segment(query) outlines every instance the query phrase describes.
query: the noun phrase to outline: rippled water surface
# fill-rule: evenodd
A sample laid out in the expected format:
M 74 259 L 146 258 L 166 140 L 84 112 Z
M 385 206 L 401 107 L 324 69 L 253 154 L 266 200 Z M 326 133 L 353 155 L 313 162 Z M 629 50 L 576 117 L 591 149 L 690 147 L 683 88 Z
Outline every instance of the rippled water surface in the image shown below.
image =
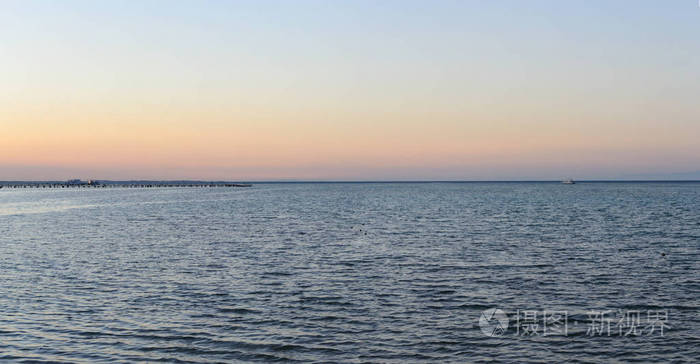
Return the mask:
M 690 362 L 700 360 L 700 261 L 700 183 L 582 183 L 570 186 L 553 183 L 424 183 L 350 184 L 257 184 L 250 188 L 71 189 L 0 189 L 0 361 L 95 362 L 254 362 L 283 361 L 314 362 L 421 362 L 538 361 L 627 362 L 631 361 Z M 591 335 L 586 328 L 593 324 L 587 312 L 593 310 L 656 312 L 667 309 L 668 323 L 663 335 Z M 513 320 L 521 310 L 560 310 L 568 313 L 568 334 L 556 336 L 522 336 L 514 330 Z M 482 311 L 490 308 L 500 308 L 512 319 L 509 329 L 501 335 L 486 336 L 478 323 Z

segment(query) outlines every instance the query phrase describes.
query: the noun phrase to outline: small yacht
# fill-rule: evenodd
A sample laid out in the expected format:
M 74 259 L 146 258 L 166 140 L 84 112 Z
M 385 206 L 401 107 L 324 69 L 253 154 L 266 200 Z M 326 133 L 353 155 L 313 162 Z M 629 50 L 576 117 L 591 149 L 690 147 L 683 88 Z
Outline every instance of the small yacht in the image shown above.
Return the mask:
M 560 183 L 565 184 L 575 184 L 575 181 L 573 179 L 569 178 L 568 178 L 564 180 Z

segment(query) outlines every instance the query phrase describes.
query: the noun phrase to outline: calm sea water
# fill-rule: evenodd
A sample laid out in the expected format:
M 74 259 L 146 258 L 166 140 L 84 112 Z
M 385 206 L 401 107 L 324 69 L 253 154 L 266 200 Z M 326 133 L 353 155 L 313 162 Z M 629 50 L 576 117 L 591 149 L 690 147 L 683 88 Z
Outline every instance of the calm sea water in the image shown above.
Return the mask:
M 0 361 L 93 362 L 397 362 L 568 362 L 697 362 L 700 358 L 700 183 L 585 183 L 569 186 L 553 183 L 353 183 L 349 184 L 258 184 L 249 188 L 76 189 L 0 190 Z M 486 335 L 498 316 L 480 323 L 484 310 L 500 308 L 509 322 L 502 332 Z M 543 330 L 563 327 L 547 321 L 547 311 L 565 312 L 566 331 L 544 336 Z M 615 313 L 611 333 L 599 331 L 594 313 L 605 309 Z M 619 318 L 634 317 L 634 312 L 640 312 L 639 328 Z

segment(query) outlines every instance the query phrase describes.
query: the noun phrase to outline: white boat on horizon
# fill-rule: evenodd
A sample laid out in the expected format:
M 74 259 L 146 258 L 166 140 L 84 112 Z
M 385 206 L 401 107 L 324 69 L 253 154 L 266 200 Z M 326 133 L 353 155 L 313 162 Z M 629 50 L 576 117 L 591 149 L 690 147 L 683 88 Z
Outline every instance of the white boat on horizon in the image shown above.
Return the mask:
M 564 180 L 560 183 L 565 184 L 573 184 L 577 183 L 573 180 L 574 179 L 568 178 Z

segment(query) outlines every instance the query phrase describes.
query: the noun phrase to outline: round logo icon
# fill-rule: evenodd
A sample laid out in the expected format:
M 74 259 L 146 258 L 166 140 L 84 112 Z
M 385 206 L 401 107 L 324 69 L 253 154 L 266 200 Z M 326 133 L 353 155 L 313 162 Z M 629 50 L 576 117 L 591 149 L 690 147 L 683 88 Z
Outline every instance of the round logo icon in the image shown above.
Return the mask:
M 496 308 L 492 308 L 483 311 L 479 319 L 479 323 L 481 330 L 485 335 L 490 336 L 502 336 L 506 331 L 508 327 L 509 321 L 508 316 L 501 310 Z

